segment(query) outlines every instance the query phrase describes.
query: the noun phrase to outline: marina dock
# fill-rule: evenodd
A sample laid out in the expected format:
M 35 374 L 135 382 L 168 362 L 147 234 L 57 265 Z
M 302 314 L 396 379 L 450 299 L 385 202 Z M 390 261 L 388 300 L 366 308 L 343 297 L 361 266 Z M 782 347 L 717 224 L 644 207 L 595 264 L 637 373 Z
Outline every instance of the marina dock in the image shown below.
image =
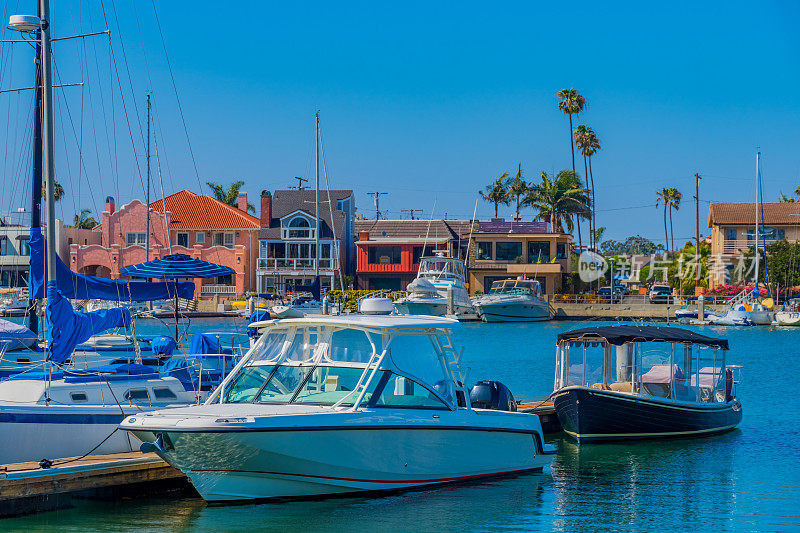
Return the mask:
M 0 466 L 0 518 L 53 510 L 72 506 L 73 499 L 85 499 L 114 500 L 124 497 L 167 492 L 186 488 L 190 485 L 184 474 L 170 466 L 156 455 L 137 452 L 117 453 L 119 454 L 96 455 L 79 458 L 56 459 L 51 468 L 41 468 L 37 461 Z

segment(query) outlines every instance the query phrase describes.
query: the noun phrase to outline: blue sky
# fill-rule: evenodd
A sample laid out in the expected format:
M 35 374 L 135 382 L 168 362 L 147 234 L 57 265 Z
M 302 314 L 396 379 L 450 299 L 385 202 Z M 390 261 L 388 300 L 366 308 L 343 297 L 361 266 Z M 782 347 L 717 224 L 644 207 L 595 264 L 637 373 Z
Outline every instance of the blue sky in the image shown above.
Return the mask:
M 604 148 L 594 159 L 599 225 L 608 226 L 607 237 L 620 238 L 637 233 L 663 241 L 662 213 L 655 208 L 655 190 L 672 185 L 684 192 L 684 202 L 675 220 L 676 241 L 694 235 L 693 173 L 702 174 L 701 198 L 707 201 L 751 201 L 756 147 L 762 149 L 766 199 L 800 186 L 798 99 L 800 84 L 800 5 L 795 2 L 656 3 L 642 4 L 506 2 L 502 4 L 405 2 L 401 4 L 220 2 L 155 2 L 197 165 L 195 174 L 150 0 L 105 3 L 126 109 L 122 104 L 105 41 L 94 39 L 85 47 L 65 41 L 56 47 L 61 82 L 87 81 L 85 87 L 66 89 L 56 111 L 73 117 L 61 130 L 58 170 L 71 195 L 59 207 L 68 219 L 80 206 L 102 211 L 102 198 L 110 193 L 121 203 L 144 196 L 123 111 L 128 112 L 137 153 L 142 153 L 144 93 L 154 91 L 164 186 L 168 193 L 185 187 L 197 191 L 207 179 L 226 183 L 243 178 L 249 196 L 293 184 L 293 177 L 313 174 L 313 114 L 320 109 L 331 187 L 355 189 L 358 209 L 369 217 L 375 213 L 367 191 L 389 192 L 380 202 L 391 218 L 400 218 L 402 209 L 421 209 L 436 216 L 470 218 L 478 190 L 503 171 L 513 172 L 520 162 L 528 178 L 570 167 L 568 119 L 557 110 L 554 94 L 565 86 L 580 89 L 589 106 L 576 122 L 593 126 Z M 70 3 L 54 5 L 54 34 L 103 29 L 101 2 L 89 0 L 83 13 Z M 28 110 L 29 96 L 0 95 L 7 124 L 0 124 L 0 140 L 24 157 L 25 119 L 11 116 Z M 16 194 L 3 196 L 2 211 L 21 203 L 28 175 L 6 157 L 2 164 L 6 185 L 19 180 Z M 20 48 L 0 81 L 2 88 L 25 85 L 32 71 Z M 7 1 L 5 11 L 35 10 L 34 1 Z M 83 167 L 78 176 L 77 155 L 83 129 Z M 493 207 L 480 201 L 477 215 L 488 218 Z M 8 66 L 8 46 L 0 54 Z M 707 204 L 702 203 L 701 220 L 707 216 Z

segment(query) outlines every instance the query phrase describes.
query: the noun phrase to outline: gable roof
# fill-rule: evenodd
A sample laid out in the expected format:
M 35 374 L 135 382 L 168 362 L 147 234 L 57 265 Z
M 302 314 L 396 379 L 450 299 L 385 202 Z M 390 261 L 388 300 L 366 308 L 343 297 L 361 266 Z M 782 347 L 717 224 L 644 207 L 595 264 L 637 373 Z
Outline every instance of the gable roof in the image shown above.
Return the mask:
M 360 220 L 355 222 L 355 230 L 357 234 L 362 231 L 368 231 L 370 241 L 388 241 L 399 242 L 403 241 L 412 242 L 422 242 L 427 238 L 428 242 L 439 243 L 451 240 L 455 240 L 469 231 L 469 221 L 455 220 L 434 220 L 419 219 L 415 220 Z
M 281 239 L 280 220 L 290 214 L 301 211 L 314 220 L 315 216 L 315 191 L 311 188 L 301 190 L 276 190 L 272 197 L 272 216 L 269 226 L 262 229 L 260 238 Z M 320 204 L 319 208 L 320 222 L 320 236 L 331 234 L 340 235 L 344 225 L 345 213 L 337 209 L 336 202 L 353 197 L 353 190 L 338 190 L 324 191 L 320 190 L 319 194 Z M 330 204 L 333 204 L 333 219 L 331 219 L 331 213 Z
M 726 203 L 710 203 L 708 219 L 708 227 L 715 225 L 738 225 L 755 226 L 756 204 L 752 202 L 737 203 L 733 202 Z M 762 203 L 763 217 L 759 217 L 761 223 L 768 225 L 800 225 L 800 203 L 794 202 L 770 202 Z
M 149 203 L 149 207 L 162 214 L 166 203 L 166 210 L 171 213 L 170 222 L 170 229 L 258 229 L 260 225 L 260 219 L 241 211 L 237 208 L 224 203 L 210 196 L 197 194 L 184 189 L 159 200 Z

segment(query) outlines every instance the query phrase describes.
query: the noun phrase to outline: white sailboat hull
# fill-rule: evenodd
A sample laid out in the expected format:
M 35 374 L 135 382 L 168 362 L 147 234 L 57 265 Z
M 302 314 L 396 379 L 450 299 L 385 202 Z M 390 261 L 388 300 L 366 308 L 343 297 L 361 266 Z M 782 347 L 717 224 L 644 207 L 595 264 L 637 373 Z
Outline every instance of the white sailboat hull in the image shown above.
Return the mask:
M 788 326 L 800 326 L 800 312 L 794 311 L 779 311 L 775 313 L 775 320 L 779 325 Z

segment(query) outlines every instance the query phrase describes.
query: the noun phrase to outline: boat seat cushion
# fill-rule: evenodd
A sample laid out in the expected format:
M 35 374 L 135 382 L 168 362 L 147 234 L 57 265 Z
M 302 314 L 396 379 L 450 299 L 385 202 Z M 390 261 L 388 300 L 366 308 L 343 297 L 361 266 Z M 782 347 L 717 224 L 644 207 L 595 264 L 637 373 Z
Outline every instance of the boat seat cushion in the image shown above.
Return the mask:
M 610 384 L 610 390 L 614 391 L 623 392 L 632 392 L 632 386 L 630 382 L 617 382 Z
M 609 386 L 604 383 L 600 382 L 596 383 L 595 383 L 590 387 L 593 389 L 605 390 L 609 390 Z

